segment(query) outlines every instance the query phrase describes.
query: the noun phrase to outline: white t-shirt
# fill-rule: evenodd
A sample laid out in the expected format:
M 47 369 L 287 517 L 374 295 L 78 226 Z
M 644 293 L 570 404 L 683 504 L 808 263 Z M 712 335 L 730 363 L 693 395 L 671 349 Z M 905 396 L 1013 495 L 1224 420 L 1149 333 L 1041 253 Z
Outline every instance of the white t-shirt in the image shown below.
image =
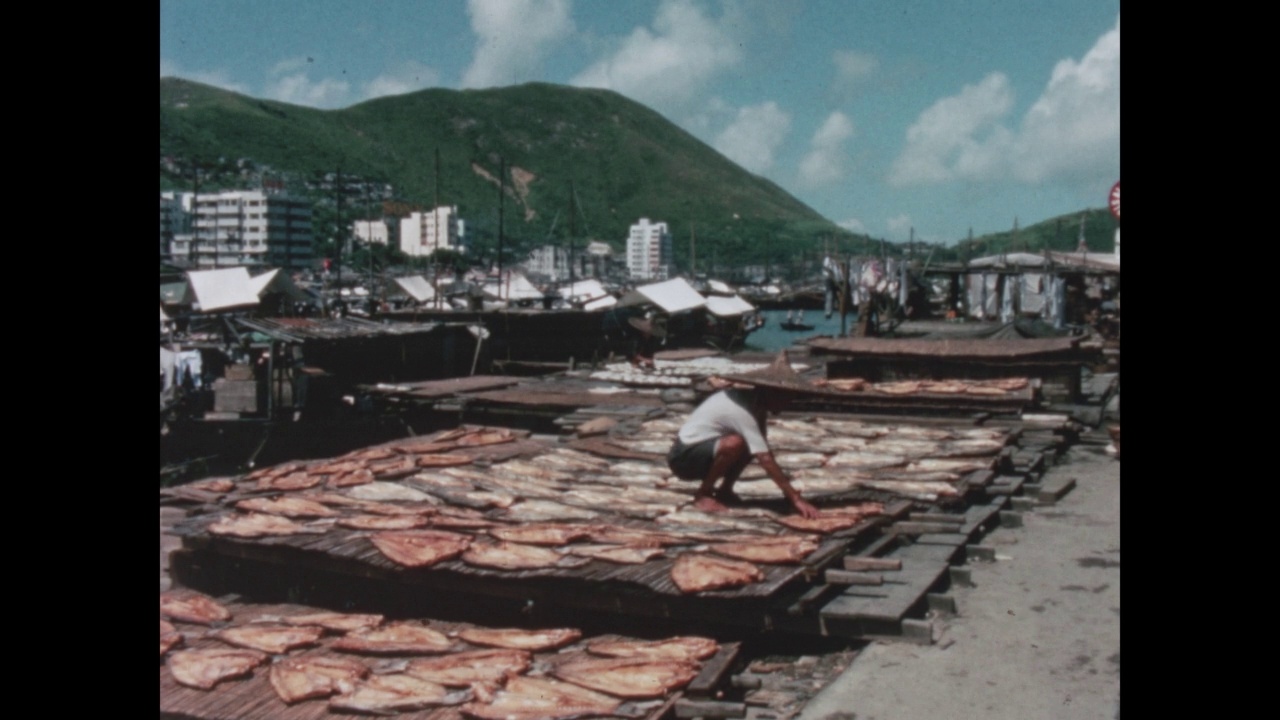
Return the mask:
M 678 432 L 678 439 L 687 446 L 712 439 L 717 439 L 731 433 L 743 436 L 752 455 L 771 451 L 758 423 L 749 410 L 750 398 L 745 392 L 731 389 L 715 393 L 698 406 Z

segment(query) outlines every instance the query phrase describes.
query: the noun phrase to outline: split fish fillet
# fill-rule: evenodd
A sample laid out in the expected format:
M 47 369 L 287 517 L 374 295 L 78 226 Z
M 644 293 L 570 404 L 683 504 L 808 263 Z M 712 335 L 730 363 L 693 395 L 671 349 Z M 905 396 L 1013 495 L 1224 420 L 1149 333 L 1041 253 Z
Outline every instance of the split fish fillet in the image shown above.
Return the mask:
M 269 656 L 259 651 L 240 649 L 220 649 L 181 650 L 170 655 L 167 665 L 175 681 L 183 685 L 209 691 L 219 683 L 225 680 L 250 674 L 254 668 L 266 662 Z
M 590 536 L 591 528 L 585 525 L 561 524 L 545 523 L 547 524 L 529 524 L 511 527 L 501 527 L 489 529 L 489 534 L 502 541 L 545 546 L 561 546 Z
M 479 628 L 467 628 L 459 632 L 459 637 L 466 642 L 476 645 L 529 651 L 533 652 L 560 648 L 581 638 L 581 631 L 574 628 L 565 628 L 538 630 Z
M 503 690 L 497 693 L 490 703 L 473 702 L 463 706 L 461 710 L 463 714 L 481 720 L 568 720 L 585 716 L 612 715 L 619 707 L 620 701 L 612 697 L 568 683 L 550 679 L 519 676 L 510 679 Z
M 340 691 L 342 683 L 353 683 L 369 675 L 369 668 L 355 659 L 333 656 L 319 655 L 309 657 L 287 658 L 273 664 L 270 669 L 269 679 L 278 696 L 285 702 L 291 704 L 302 700 L 327 697 Z
M 426 517 L 415 515 L 397 515 L 393 516 L 381 515 L 358 515 L 337 519 L 336 524 L 341 527 L 359 530 L 381 530 L 385 531 L 398 530 L 408 530 L 426 527 L 429 521 Z
M 444 686 L 407 675 L 397 674 L 393 675 L 376 675 L 356 683 L 340 682 L 341 694 L 331 697 L 329 701 L 330 709 L 385 715 L 397 714 L 456 702 Z
M 453 647 L 453 642 L 441 632 L 421 625 L 410 623 L 392 623 L 382 627 L 352 631 L 333 643 L 332 648 L 339 651 L 370 654 L 438 654 L 447 652 Z
M 631 547 L 622 545 L 576 545 L 568 547 L 567 552 L 573 555 L 620 564 L 641 564 L 647 562 L 655 557 L 659 557 L 665 554 L 660 548 Z
M 672 579 L 682 592 L 689 593 L 743 586 L 764 580 L 764 573 L 756 566 L 748 562 L 715 558 L 696 553 L 684 553 L 677 559 L 671 572 Z
M 231 620 L 232 614 L 227 608 L 205 595 L 194 593 L 169 592 L 160 594 L 160 615 L 177 621 L 208 625 L 217 622 Z
M 500 648 L 454 653 L 444 656 L 412 660 L 403 672 L 418 678 L 450 687 L 467 687 L 474 683 L 497 683 L 509 676 L 521 674 L 530 667 L 531 659 L 529 652 L 522 650 Z
M 160 621 L 160 655 L 162 656 L 168 651 L 182 642 L 183 638 L 182 634 L 170 623 L 162 619 Z
M 383 622 L 385 616 L 378 614 L 358 614 L 321 612 L 283 617 L 281 621 L 289 625 L 314 626 L 337 632 L 347 632 L 376 627 Z
M 339 514 L 321 503 L 296 496 L 284 496 L 273 498 L 251 498 L 237 502 L 235 508 L 247 512 L 265 513 L 293 518 L 309 518 L 332 517 Z
M 250 624 L 237 627 L 227 628 L 215 633 L 214 637 L 227 643 L 239 647 L 274 654 L 282 654 L 296 648 L 314 644 L 323 635 L 323 629 L 318 627 L 262 624 Z
M 299 471 L 280 476 L 265 476 L 258 480 L 257 490 L 281 490 L 288 491 L 311 488 L 317 486 L 323 481 L 323 476 L 316 474 L 310 474 L 305 471 Z
M 281 536 L 310 533 L 324 533 L 323 529 L 307 527 L 280 516 L 261 513 L 251 513 L 243 515 L 225 516 L 208 527 L 208 531 L 215 535 L 250 538 L 270 536 Z
M 462 554 L 461 559 L 471 565 L 507 570 L 516 570 L 554 567 L 560 562 L 561 555 L 546 548 L 510 542 L 501 542 L 496 544 L 474 543 Z
M 712 639 L 694 636 L 680 636 L 657 641 L 602 641 L 588 644 L 587 651 L 593 654 L 611 657 L 688 660 L 703 660 L 709 658 L 718 651 L 718 643 Z
M 373 535 L 370 540 L 386 556 L 397 563 L 411 567 L 427 567 L 456 557 L 466 550 L 473 540 L 470 536 L 444 531 L 426 530 L 384 532 Z
M 770 564 L 797 564 L 818 548 L 818 541 L 809 539 L 795 538 L 790 543 L 757 543 L 747 542 L 710 544 L 709 549 L 719 555 L 746 561 Z
M 552 672 L 556 677 L 583 687 L 627 699 L 649 699 L 662 697 L 671 691 L 685 686 L 699 673 L 699 665 L 694 662 L 665 659 L 641 658 L 595 658 L 585 657 L 557 665 Z

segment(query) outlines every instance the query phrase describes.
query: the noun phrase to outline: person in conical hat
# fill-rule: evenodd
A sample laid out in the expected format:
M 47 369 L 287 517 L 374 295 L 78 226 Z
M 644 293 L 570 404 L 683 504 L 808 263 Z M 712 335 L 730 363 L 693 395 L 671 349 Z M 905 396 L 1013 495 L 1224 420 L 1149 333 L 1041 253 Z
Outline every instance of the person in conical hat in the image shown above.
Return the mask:
M 698 406 L 679 430 L 668 456 L 668 466 L 679 479 L 701 482 L 695 494 L 694 508 L 708 512 L 720 512 L 739 500 L 732 487 L 754 457 L 798 513 L 807 518 L 819 517 L 817 509 L 802 498 L 778 463 L 766 439 L 768 413 L 781 411 L 799 394 L 812 389 L 791 367 L 784 350 L 770 367 L 750 373 L 724 376 L 723 388 L 710 396 Z

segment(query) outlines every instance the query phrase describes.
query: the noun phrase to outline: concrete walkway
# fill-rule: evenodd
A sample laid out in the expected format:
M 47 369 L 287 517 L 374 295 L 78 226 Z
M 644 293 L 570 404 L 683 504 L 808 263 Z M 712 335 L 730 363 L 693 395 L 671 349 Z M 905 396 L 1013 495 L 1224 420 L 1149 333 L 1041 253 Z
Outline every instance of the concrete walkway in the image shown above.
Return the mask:
M 1077 486 L 1057 503 L 1023 512 L 1024 527 L 996 529 L 981 542 L 996 548 L 995 562 L 970 562 L 973 588 L 952 588 L 959 615 L 935 620 L 935 643 L 931 646 L 876 642 L 865 648 L 842 674 L 809 702 L 798 717 L 802 720 L 1028 720 L 1095 720 L 1119 717 L 1120 583 L 1120 462 L 1104 454 L 1102 444 L 1078 444 L 1044 478 L 1074 478 Z

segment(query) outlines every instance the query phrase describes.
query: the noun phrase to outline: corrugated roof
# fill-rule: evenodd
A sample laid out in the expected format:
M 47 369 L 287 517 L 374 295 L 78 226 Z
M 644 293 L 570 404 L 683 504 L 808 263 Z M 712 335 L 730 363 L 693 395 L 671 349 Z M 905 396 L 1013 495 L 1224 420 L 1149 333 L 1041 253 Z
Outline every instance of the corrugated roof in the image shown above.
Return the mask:
M 714 315 L 725 317 L 740 315 L 753 311 L 757 308 L 739 296 L 728 297 L 718 296 L 710 296 L 706 300 L 707 309 Z
M 676 278 L 662 282 L 638 287 L 635 291 L 668 313 L 675 313 L 701 307 L 706 304 L 706 299 L 701 295 L 686 281 L 682 278 Z
M 259 296 L 245 266 L 204 271 L 190 271 L 187 275 L 199 312 L 211 312 L 227 309 L 256 306 L 259 302 Z
M 435 291 L 431 284 L 422 275 L 414 275 L 414 276 L 395 278 L 396 284 L 418 302 L 423 302 L 435 298 Z

